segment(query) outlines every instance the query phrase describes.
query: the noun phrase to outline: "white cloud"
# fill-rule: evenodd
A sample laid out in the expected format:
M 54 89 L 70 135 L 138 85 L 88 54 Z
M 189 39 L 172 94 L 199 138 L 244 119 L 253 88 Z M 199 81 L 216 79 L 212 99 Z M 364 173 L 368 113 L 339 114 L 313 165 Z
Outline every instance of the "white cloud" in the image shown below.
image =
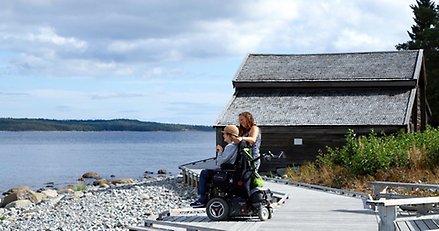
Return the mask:
M 365 47 L 373 47 L 373 50 L 382 50 L 386 49 L 388 44 L 383 43 L 379 38 L 370 36 L 368 34 L 350 30 L 345 28 L 340 34 L 334 44 L 337 50 L 342 51 L 353 51 L 355 50 L 360 51 L 364 51 Z
M 273 21 L 287 21 L 292 20 L 298 17 L 298 12 L 299 8 L 298 5 L 298 1 L 282 0 L 273 0 L 269 1 L 261 0 L 255 1 L 247 1 L 245 7 L 246 7 L 245 12 L 252 18 L 256 20 L 272 22 Z
M 31 41 L 36 41 L 44 43 L 50 43 L 55 45 L 64 46 L 69 46 L 73 49 L 84 49 L 87 47 L 87 43 L 84 41 L 71 37 L 63 37 L 58 35 L 53 28 L 47 27 L 42 27 L 44 28 L 39 28 L 38 33 L 31 33 L 26 37 Z

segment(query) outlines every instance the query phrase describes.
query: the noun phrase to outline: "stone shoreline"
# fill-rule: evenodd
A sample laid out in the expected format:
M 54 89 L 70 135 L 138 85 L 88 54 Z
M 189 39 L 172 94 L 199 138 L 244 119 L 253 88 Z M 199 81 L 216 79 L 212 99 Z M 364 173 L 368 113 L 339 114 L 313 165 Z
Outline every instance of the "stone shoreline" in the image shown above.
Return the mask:
M 186 186 L 182 184 L 182 178 L 178 176 L 170 176 L 161 175 L 142 179 L 139 182 L 135 183 L 112 186 L 107 188 L 101 188 L 98 186 L 89 186 L 86 190 L 80 191 L 71 191 L 48 199 L 36 204 L 32 204 L 23 208 L 0 208 L 0 230 L 113 230 L 126 230 L 126 226 L 143 226 L 145 218 L 151 218 L 164 211 L 176 208 L 187 208 L 192 201 L 196 198 L 196 189 Z

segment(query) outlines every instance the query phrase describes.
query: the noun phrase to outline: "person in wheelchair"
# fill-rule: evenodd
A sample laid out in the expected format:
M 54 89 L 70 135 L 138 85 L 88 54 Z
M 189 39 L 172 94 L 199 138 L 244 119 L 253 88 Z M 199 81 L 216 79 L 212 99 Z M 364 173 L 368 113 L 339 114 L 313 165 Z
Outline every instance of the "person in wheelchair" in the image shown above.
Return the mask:
M 189 205 L 192 207 L 197 208 L 201 207 L 205 207 L 207 198 L 206 194 L 207 182 L 209 178 L 211 178 L 215 171 L 220 170 L 222 164 L 234 164 L 237 156 L 238 148 L 238 144 L 239 142 L 237 138 L 239 134 L 239 130 L 237 126 L 233 125 L 228 125 L 222 130 L 224 140 L 227 144 L 224 149 L 219 145 L 216 146 L 216 150 L 218 154 L 216 161 L 216 169 L 203 169 L 200 174 L 199 182 L 198 187 L 198 199 L 194 202 Z

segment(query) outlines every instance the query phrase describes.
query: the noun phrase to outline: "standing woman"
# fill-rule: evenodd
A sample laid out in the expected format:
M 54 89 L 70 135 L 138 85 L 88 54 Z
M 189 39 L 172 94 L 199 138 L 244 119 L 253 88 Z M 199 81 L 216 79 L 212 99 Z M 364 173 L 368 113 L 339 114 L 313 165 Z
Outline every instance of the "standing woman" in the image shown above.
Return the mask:
M 252 150 L 253 156 L 253 158 L 257 158 L 260 157 L 261 134 L 259 127 L 257 127 L 254 121 L 253 115 L 249 112 L 243 112 L 239 114 L 239 124 L 240 122 L 239 131 L 239 135 L 238 140 L 241 141 L 243 140 L 247 142 L 250 146 Z M 260 165 L 260 159 L 258 159 L 255 163 L 256 170 L 258 170 Z

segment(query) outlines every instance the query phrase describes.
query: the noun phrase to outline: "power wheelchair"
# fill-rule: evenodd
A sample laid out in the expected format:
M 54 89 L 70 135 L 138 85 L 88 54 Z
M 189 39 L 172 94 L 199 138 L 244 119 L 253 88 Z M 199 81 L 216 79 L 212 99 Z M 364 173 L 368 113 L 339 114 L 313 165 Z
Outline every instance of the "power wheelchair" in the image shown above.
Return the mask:
M 261 221 L 271 219 L 273 211 L 272 205 L 272 192 L 268 189 L 264 189 L 255 186 L 254 181 L 256 177 L 260 177 L 255 168 L 255 163 L 260 157 L 253 159 L 250 148 L 241 142 L 239 146 L 237 157 L 234 164 L 221 164 L 221 170 L 214 171 L 207 181 L 207 198 L 206 211 L 207 215 L 211 220 L 216 221 L 226 220 L 230 218 L 239 217 L 258 216 Z

